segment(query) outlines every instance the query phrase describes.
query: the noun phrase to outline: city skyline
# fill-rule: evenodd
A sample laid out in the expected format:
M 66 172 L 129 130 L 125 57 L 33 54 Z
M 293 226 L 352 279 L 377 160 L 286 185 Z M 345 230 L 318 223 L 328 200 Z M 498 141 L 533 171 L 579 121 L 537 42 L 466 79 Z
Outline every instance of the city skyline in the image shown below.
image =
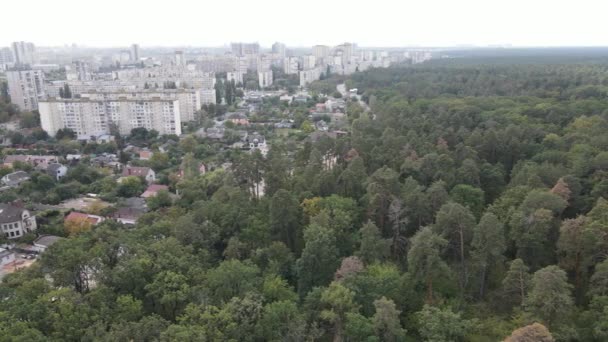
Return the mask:
M 59 0 L 51 3 L 31 1 L 11 2 L 4 6 L 5 13 L 30 12 L 29 20 L 37 25 L 23 25 L 20 15 L 5 16 L 1 24 L 3 32 L 15 32 L 0 38 L 0 46 L 7 46 L 14 41 L 32 41 L 38 46 L 61 46 L 75 44 L 101 48 L 127 46 L 135 42 L 144 47 L 177 46 L 208 47 L 226 47 L 231 41 L 259 42 L 262 47 L 268 47 L 277 40 L 293 47 L 305 47 L 317 44 L 337 45 L 346 41 L 369 47 L 438 47 L 507 45 L 515 47 L 576 46 L 604 46 L 608 44 L 602 34 L 602 14 L 608 5 L 589 0 L 580 0 L 574 9 L 569 1 L 552 1 L 542 0 L 531 3 L 521 0 L 512 1 L 508 4 L 475 0 L 467 0 L 455 3 L 445 1 L 393 3 L 387 0 L 374 1 L 374 6 L 359 6 L 351 2 L 324 2 L 312 0 L 293 10 L 284 8 L 284 2 L 273 0 L 250 2 L 194 4 L 178 0 L 164 6 L 143 7 L 139 4 L 110 0 L 95 9 L 95 15 L 73 15 L 68 18 L 62 16 L 64 9 L 82 5 L 74 0 Z M 142 15 L 131 15 L 139 10 Z

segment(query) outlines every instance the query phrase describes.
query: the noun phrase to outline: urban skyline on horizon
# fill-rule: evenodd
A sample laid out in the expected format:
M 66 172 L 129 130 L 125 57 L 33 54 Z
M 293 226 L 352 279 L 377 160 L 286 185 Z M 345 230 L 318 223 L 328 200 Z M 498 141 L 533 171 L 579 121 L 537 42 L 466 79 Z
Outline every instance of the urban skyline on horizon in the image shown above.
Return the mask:
M 122 46 L 137 42 L 142 46 L 222 46 L 231 41 L 257 41 L 263 46 L 269 46 L 276 40 L 291 46 L 310 46 L 318 42 L 334 46 L 345 41 L 352 41 L 367 47 L 396 47 L 407 46 L 436 47 L 509 45 L 518 47 L 601 46 L 608 44 L 604 35 L 603 14 L 608 5 L 591 0 L 579 0 L 574 7 L 570 1 L 540 0 L 536 1 L 514 0 L 508 3 L 476 0 L 463 0 L 458 2 L 437 0 L 426 2 L 378 0 L 364 6 L 353 2 L 311 0 L 292 9 L 286 8 L 283 2 L 276 0 L 199 3 L 177 0 L 158 6 L 143 6 L 139 3 L 109 0 L 94 8 L 94 16 L 83 9 L 81 2 L 73 0 L 59 0 L 52 2 L 25 0 L 7 2 L 2 11 L 16 15 L 6 15 L 0 25 L 2 32 L 18 32 L 17 39 L 35 42 L 40 46 L 62 46 L 67 42 L 101 47 Z M 80 8 L 82 15 L 67 16 L 66 8 Z M 28 13 L 28 25 L 23 25 L 19 13 Z M 1 37 L 0 45 L 8 45 L 7 37 Z

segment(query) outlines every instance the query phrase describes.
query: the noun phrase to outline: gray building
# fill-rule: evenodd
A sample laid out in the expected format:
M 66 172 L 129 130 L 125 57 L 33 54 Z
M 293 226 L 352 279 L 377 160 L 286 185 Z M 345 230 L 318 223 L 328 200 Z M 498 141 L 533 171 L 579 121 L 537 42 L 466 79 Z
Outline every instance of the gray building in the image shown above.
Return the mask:
M 24 70 L 10 71 L 6 72 L 11 102 L 17 106 L 23 111 L 30 111 L 38 109 L 38 100 L 45 96 L 44 81 L 45 79 L 43 70 L 31 70 Z
M 29 210 L 10 204 L 4 204 L 0 204 L 0 225 L 2 233 L 8 238 L 11 239 L 19 238 L 28 233 L 33 232 L 37 229 L 36 220 L 35 216 L 30 214 Z

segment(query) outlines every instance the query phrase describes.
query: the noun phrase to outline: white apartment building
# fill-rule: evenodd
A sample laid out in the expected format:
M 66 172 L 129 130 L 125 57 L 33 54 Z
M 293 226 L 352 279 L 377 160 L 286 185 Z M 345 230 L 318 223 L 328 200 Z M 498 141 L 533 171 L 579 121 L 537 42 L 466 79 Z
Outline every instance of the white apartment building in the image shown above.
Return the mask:
M 330 52 L 330 47 L 325 45 L 316 45 L 312 47 L 312 54 L 318 59 L 323 59 L 329 56 Z
M 262 71 L 258 72 L 259 82 L 260 89 L 261 88 L 265 88 L 271 86 L 273 83 L 273 74 L 272 70 L 268 70 L 266 71 Z
M 33 43 L 20 41 L 22 42 L 13 42 L 11 46 L 13 54 L 13 60 L 16 65 L 32 65 L 38 62 L 35 45 Z
M 31 111 L 37 109 L 39 100 L 45 95 L 44 80 L 44 72 L 40 70 L 20 70 L 18 71 L 7 71 L 6 73 L 11 101 L 14 104 L 18 106 L 21 111 Z
M 340 45 L 339 45 L 334 48 L 334 55 L 338 56 L 342 56 L 342 64 L 346 64 L 350 63 L 353 56 L 354 49 L 353 44 L 349 43 L 344 43 Z
M 66 78 L 68 81 L 72 81 L 76 80 L 81 81 L 91 81 L 92 77 L 88 67 L 87 63 L 80 61 L 76 61 L 70 66 L 66 66 Z
M 121 70 L 113 72 L 112 76 L 114 80 L 118 80 L 127 84 L 134 84 L 139 88 L 144 88 L 147 83 L 150 89 L 157 86 L 162 87 L 167 82 L 175 82 L 177 87 L 190 88 L 196 88 L 211 89 L 215 87 L 216 80 L 214 72 L 205 72 L 193 70 L 189 70 L 187 66 L 161 66 L 141 69 L 133 69 Z
M 248 72 L 249 66 L 249 59 L 246 57 L 236 57 L 234 60 L 234 67 L 233 69 L 244 74 Z
M 80 99 L 64 99 L 50 98 L 40 102 L 39 107 L 42 128 L 53 137 L 59 129 L 70 128 L 80 137 L 96 136 L 103 134 L 109 134 L 111 124 L 116 124 L 121 135 L 128 135 L 133 128 L 143 127 L 149 130 L 155 129 L 161 134 L 181 134 L 181 123 L 179 103 L 178 99 L 164 99 L 159 97 L 146 99 L 135 99 L 120 95 L 108 96 L 101 94 L 91 94 L 86 97 L 84 93 Z
M 302 57 L 302 60 L 303 70 L 308 70 L 314 68 L 316 64 L 316 57 L 313 55 L 306 55 Z
M 195 89 L 161 89 L 157 90 L 154 89 L 150 90 L 140 90 L 136 92 L 98 92 L 82 93 L 81 97 L 91 98 L 92 97 L 96 99 L 102 97 L 105 99 L 111 100 L 124 97 L 133 100 L 144 100 L 144 101 L 158 98 L 164 100 L 178 100 L 180 115 L 180 121 L 183 122 L 193 121 L 195 118 L 195 113 L 202 107 L 200 92 Z
M 259 55 L 257 59 L 257 71 L 260 72 L 267 71 L 271 69 L 272 61 L 272 57 L 268 55 L 262 54 L 264 55 Z
M 6 47 L 2 47 L 1 49 L 0 47 L 0 66 L 8 65 L 12 65 L 14 63 L 13 54 L 10 48 Z
M 299 69 L 298 64 L 298 58 L 294 57 L 286 57 L 284 60 L 284 65 L 283 63 L 285 75 L 286 74 L 297 74 Z
M 131 60 L 136 63 L 139 62 L 140 58 L 139 49 L 139 45 L 137 44 L 132 44 L 131 47 Z
M 183 51 L 175 51 L 175 65 L 178 66 L 185 66 L 186 64 L 186 59 L 184 54 Z
M 314 81 L 319 80 L 321 75 L 323 72 L 323 68 L 312 68 L 314 69 L 304 70 L 299 72 L 300 86 L 303 87 L 307 86 L 310 83 Z
M 273 54 L 275 54 L 279 55 L 280 58 L 284 58 L 286 55 L 286 45 L 282 43 L 278 42 L 275 42 L 272 46 L 272 50 Z
M 231 49 L 233 54 L 237 56 L 253 55 L 257 55 L 259 52 L 259 43 L 246 43 L 239 42 L 235 43 L 231 43 Z
M 201 104 L 216 104 L 216 90 L 214 89 L 199 89 L 198 92 L 199 92 Z

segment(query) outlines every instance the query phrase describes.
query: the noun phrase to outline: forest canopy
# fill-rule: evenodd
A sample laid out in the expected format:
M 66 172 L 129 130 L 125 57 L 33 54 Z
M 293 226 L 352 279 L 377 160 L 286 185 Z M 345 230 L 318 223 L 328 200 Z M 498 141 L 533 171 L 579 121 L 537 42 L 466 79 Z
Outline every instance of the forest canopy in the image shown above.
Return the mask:
M 52 246 L 34 267 L 7 276 L 0 286 L 0 341 L 152 341 L 607 341 L 608 337 L 608 63 L 586 61 L 509 63 L 502 59 L 483 58 L 476 62 L 442 61 L 357 72 L 345 80 L 349 88 L 357 88 L 369 110 L 349 99 L 349 131 L 345 137 L 302 140 L 296 148 L 277 141 L 265 157 L 258 153 L 238 157 L 231 171 L 217 171 L 179 181 L 180 199 L 149 212 L 131 229 L 110 220 Z M 266 194 L 253 191 L 263 177 Z

